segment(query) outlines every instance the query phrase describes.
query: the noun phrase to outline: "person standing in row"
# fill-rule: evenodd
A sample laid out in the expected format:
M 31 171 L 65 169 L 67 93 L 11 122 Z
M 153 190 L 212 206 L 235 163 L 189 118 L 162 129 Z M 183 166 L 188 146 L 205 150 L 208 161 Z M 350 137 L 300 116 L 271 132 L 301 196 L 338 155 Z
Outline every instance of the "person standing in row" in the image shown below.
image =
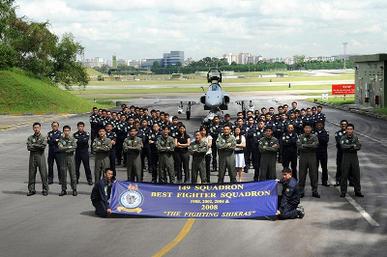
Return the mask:
M 112 148 L 112 144 L 110 139 L 106 137 L 106 132 L 104 128 L 100 128 L 98 132 L 98 137 L 93 141 L 92 146 L 92 150 L 94 154 L 95 152 L 95 173 L 94 171 L 95 180 L 93 181 L 99 181 L 101 178 L 102 172 L 110 166 L 110 162 L 109 155 Z
M 318 183 L 317 163 L 316 156 L 316 150 L 319 144 L 317 135 L 312 134 L 312 126 L 308 123 L 304 125 L 304 134 L 300 135 L 300 136 L 297 142 L 297 147 L 300 154 L 299 174 L 299 178 L 300 197 L 304 197 L 304 191 L 307 173 L 309 172 L 312 190 L 312 196 L 316 198 L 320 198 L 318 191 L 317 193 Z
M 58 147 L 60 152 L 61 158 L 61 184 L 62 190 L 59 196 L 67 195 L 67 170 L 70 175 L 71 187 L 73 191 L 73 196 L 77 196 L 77 182 L 76 177 L 74 157 L 74 153 L 77 147 L 77 143 L 75 138 L 70 135 L 71 131 L 70 126 L 66 125 L 63 128 L 63 133 L 62 137 L 58 140 Z
M 342 150 L 342 171 L 340 185 L 341 189 L 341 193 L 340 197 L 345 197 L 347 192 L 347 182 L 350 171 L 352 176 L 351 180 L 354 186 L 355 196 L 360 197 L 365 197 L 361 192 L 360 177 L 360 171 L 359 162 L 358 158 L 357 153 L 361 148 L 361 144 L 358 138 L 354 133 L 354 124 L 347 124 L 346 129 L 346 133 L 341 137 L 340 142 L 340 146 Z
M 174 162 L 173 155 L 175 146 L 173 137 L 169 136 L 170 130 L 168 126 L 164 126 L 162 129 L 162 136 L 158 137 L 156 145 L 159 155 L 159 183 L 168 183 L 167 174 L 169 178 L 169 183 L 173 184 L 175 181 Z
M 203 141 L 202 135 L 200 131 L 196 131 L 198 132 L 195 132 L 195 140 L 191 143 L 189 147 L 189 151 L 192 155 L 193 156 L 192 161 L 191 183 L 196 185 L 198 174 L 200 177 L 201 183 L 203 184 L 207 182 L 206 179 L 205 160 L 205 156 L 208 150 L 207 143 L 204 139 Z
M 143 143 L 141 138 L 137 137 L 138 130 L 134 127 L 131 127 L 129 133 L 129 137 L 126 138 L 123 143 L 123 149 L 124 151 L 127 155 L 127 178 L 129 181 L 133 181 L 142 182 L 143 178 L 142 178 L 141 155 L 141 151 L 143 147 Z
M 341 139 L 341 137 L 345 135 L 346 133 L 346 128 L 348 124 L 348 121 L 346 120 L 341 120 L 340 125 L 340 130 L 338 130 L 335 134 L 336 146 L 337 150 L 336 161 L 336 186 L 340 185 L 341 181 L 342 165 L 342 156 L 343 154 L 340 143 Z
M 160 136 L 161 136 L 159 126 L 157 123 L 154 123 L 152 127 L 152 131 L 150 132 L 148 136 L 148 140 L 150 152 L 150 171 L 152 174 L 152 183 L 157 183 L 159 175 L 158 172 L 159 154 L 157 148 L 157 141 Z
M 261 154 L 260 167 L 260 171 L 259 180 L 261 181 L 275 179 L 276 177 L 276 167 L 277 153 L 279 149 L 279 143 L 277 138 L 273 137 L 273 132 L 272 127 L 265 127 L 265 136 L 259 140 L 259 150 Z
M 184 183 L 188 183 L 190 180 L 189 162 L 190 156 L 188 150 L 189 145 L 190 147 L 191 141 L 191 140 L 189 136 L 186 131 L 186 129 L 184 125 L 180 125 L 178 129 L 178 133 L 177 134 L 175 139 L 174 137 L 175 151 L 175 155 L 176 161 L 175 159 L 177 171 L 175 171 L 177 176 L 177 183 L 182 183 L 182 167 L 184 171 Z
M 211 161 L 212 149 L 211 151 L 212 143 L 213 139 L 212 139 L 211 135 L 209 135 L 207 130 L 206 127 L 202 126 L 200 129 L 201 135 L 203 140 L 206 141 L 208 150 L 207 151 L 205 155 L 205 159 L 206 177 L 206 182 L 209 183 L 210 183 L 211 168 Z
M 62 134 L 60 130 L 59 129 L 59 123 L 55 121 L 51 123 L 51 125 L 52 130 L 48 133 L 47 138 L 47 142 L 49 146 L 48 159 L 47 158 L 48 166 L 48 184 L 53 184 L 54 173 L 53 171 L 54 161 L 56 164 L 58 175 L 58 180 L 60 180 L 60 173 L 61 169 L 60 166 L 60 162 L 58 146 L 58 142 Z
M 297 151 L 297 144 L 298 136 L 295 132 L 295 128 L 293 124 L 288 124 L 287 129 L 282 138 L 282 162 L 283 168 L 289 168 L 289 164 L 290 165 L 292 172 L 292 177 L 297 180 L 297 158 L 298 160 Z
M 117 136 L 116 132 L 113 131 L 113 125 L 110 123 L 108 123 L 105 128 L 106 132 L 106 137 L 111 140 L 111 149 L 109 152 L 109 157 L 110 163 L 109 167 L 113 170 L 113 175 L 116 176 L 116 144 Z
M 218 150 L 219 158 L 219 166 L 218 183 L 224 183 L 224 177 L 227 169 L 230 179 L 230 183 L 236 183 L 235 158 L 235 154 L 234 154 L 236 143 L 235 137 L 231 133 L 231 127 L 226 124 L 223 128 L 223 133 L 219 135 L 216 141 L 216 146 Z
M 219 116 L 214 116 L 212 123 L 209 128 L 210 133 L 209 133 L 213 139 L 212 142 L 213 143 L 211 147 L 212 153 L 212 167 L 214 172 L 218 170 L 218 151 L 216 142 L 221 130 Z
M 93 185 L 90 166 L 89 155 L 89 142 L 90 134 L 84 130 L 85 126 L 85 122 L 78 122 L 77 125 L 78 131 L 73 134 L 73 136 L 77 141 L 77 147 L 75 153 L 75 168 L 76 172 L 77 184 L 79 183 L 80 173 L 80 167 L 82 161 L 84 168 L 87 181 L 89 185 Z
M 321 164 L 322 174 L 322 185 L 328 187 L 330 186 L 328 182 L 328 171 L 327 167 L 328 161 L 328 150 L 329 135 L 327 131 L 325 130 L 324 125 L 324 121 L 320 120 L 316 123 L 315 135 L 316 134 L 317 135 L 319 144 L 318 145 L 316 153 L 317 161 L 317 175 L 318 173 L 318 169 L 320 164 Z
M 237 173 L 239 182 L 243 181 L 242 180 L 242 174 L 246 165 L 245 162 L 245 153 L 244 151 L 246 147 L 246 140 L 245 136 L 241 134 L 241 129 L 240 127 L 236 127 L 234 131 L 234 135 L 236 140 L 235 156 L 235 160 L 236 172 Z
M 32 125 L 34 134 L 28 137 L 27 142 L 27 149 L 30 153 L 29 160 L 29 168 L 28 187 L 28 191 L 27 196 L 31 196 L 36 194 L 35 185 L 35 181 L 36 177 L 37 169 L 39 169 L 39 171 L 42 183 L 42 195 L 47 196 L 48 192 L 47 169 L 44 152 L 47 144 L 47 140 L 41 133 L 41 124 L 37 122 Z

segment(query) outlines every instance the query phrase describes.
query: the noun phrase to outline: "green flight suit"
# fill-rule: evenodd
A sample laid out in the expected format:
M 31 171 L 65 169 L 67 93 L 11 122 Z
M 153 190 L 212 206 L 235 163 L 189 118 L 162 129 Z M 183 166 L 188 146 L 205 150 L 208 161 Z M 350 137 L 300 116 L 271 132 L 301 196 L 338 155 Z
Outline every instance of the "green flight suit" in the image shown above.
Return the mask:
M 219 166 L 218 183 L 224 183 L 224 177 L 226 173 L 226 169 L 227 170 L 230 178 L 230 182 L 232 183 L 236 183 L 237 182 L 236 178 L 235 161 L 235 156 L 234 152 L 236 145 L 236 140 L 234 136 L 232 135 L 224 136 L 226 135 L 222 134 L 220 135 L 219 135 L 216 141 L 216 145 L 218 149 L 219 161 Z
M 304 192 L 306 177 L 309 170 L 309 175 L 311 183 L 312 192 L 317 193 L 318 183 L 318 175 L 317 164 L 316 151 L 319 143 L 318 138 L 315 134 L 305 135 L 307 134 L 301 134 L 297 142 L 297 148 L 299 152 L 300 156 L 299 167 L 299 183 L 300 193 Z
M 169 136 L 165 138 L 164 136 L 161 136 L 157 138 L 156 146 L 159 153 L 159 166 L 158 170 L 159 176 L 159 182 L 162 183 L 166 183 L 168 182 L 167 178 L 167 174 L 168 174 L 170 183 L 174 183 L 175 179 L 174 162 L 174 150 L 175 146 L 173 137 Z
M 42 191 L 48 191 L 47 171 L 47 167 L 44 153 L 47 143 L 47 139 L 41 134 L 37 135 L 35 134 L 28 137 L 27 142 L 27 149 L 30 153 L 29 162 L 29 169 L 28 190 L 31 192 L 35 192 L 35 182 L 37 170 L 39 167 L 39 172 L 41 177 L 42 185 Z
M 259 140 L 259 144 L 258 145 L 261 157 L 260 159 L 259 178 L 260 181 L 275 179 L 276 179 L 276 169 L 277 153 L 279 149 L 279 143 L 277 138 L 264 136 Z
M 61 180 L 62 191 L 66 191 L 67 189 L 67 171 L 69 171 L 72 190 L 76 190 L 77 184 L 75 167 L 75 163 L 74 154 L 77 147 L 77 140 L 73 137 L 71 136 L 67 137 L 61 136 L 61 137 L 58 142 L 58 147 L 60 154 L 61 166 L 60 164 L 61 171 L 61 175 L 60 182 Z
M 346 134 L 341 137 L 340 142 L 340 146 L 343 152 L 342 159 L 342 171 L 340 183 L 341 190 L 342 194 L 347 192 L 347 182 L 349 174 L 351 174 L 355 192 L 360 193 L 361 192 L 360 179 L 360 171 L 359 162 L 358 158 L 357 153 L 361 148 L 361 144 L 358 138 L 355 134 L 351 138 Z
M 95 152 L 95 173 L 94 171 L 95 179 L 95 183 L 99 181 L 100 180 L 103 173 L 106 168 L 110 168 L 110 157 L 109 159 L 110 152 L 112 148 L 112 143 L 110 139 L 106 137 L 102 139 L 98 137 L 99 138 L 95 138 L 92 144 L 92 150 L 94 154 Z
M 201 183 L 205 183 L 210 181 L 206 181 L 206 173 L 205 160 L 205 156 L 208 150 L 207 142 L 205 140 L 201 140 L 198 143 L 195 139 L 191 144 L 188 149 L 191 154 L 193 155 L 192 162 L 191 175 L 192 173 L 191 182 L 192 184 L 196 184 L 198 175 L 200 176 L 201 182 Z
M 143 144 L 142 139 L 136 136 L 135 138 L 128 137 L 124 140 L 123 145 L 123 149 L 124 151 L 127 155 L 127 177 L 129 181 L 133 181 L 142 182 L 143 178 L 142 177 L 141 153 L 142 147 L 143 149 Z

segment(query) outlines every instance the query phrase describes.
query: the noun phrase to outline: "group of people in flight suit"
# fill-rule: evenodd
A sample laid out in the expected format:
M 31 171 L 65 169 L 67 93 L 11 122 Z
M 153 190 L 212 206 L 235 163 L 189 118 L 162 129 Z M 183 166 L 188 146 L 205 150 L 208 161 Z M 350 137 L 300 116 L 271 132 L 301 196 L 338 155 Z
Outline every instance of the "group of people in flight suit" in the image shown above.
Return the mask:
M 298 182 L 284 183 L 289 187 L 294 187 L 300 197 L 304 196 L 305 181 L 309 173 L 313 197 L 320 198 L 318 191 L 318 167 L 322 168 L 322 185 L 329 186 L 327 164 L 329 135 L 325 128 L 326 118 L 321 106 L 299 109 L 294 101 L 289 108 L 287 104 L 279 106 L 276 111 L 274 107 L 238 113 L 235 122 L 231 121 L 231 116 L 227 114 L 222 117 L 216 116 L 210 121 L 202 125 L 191 140 L 184 125 L 176 116 L 170 117 L 168 113 L 157 110 L 123 105 L 121 110 L 117 112 L 94 108 L 90 117 L 90 133 L 86 131 L 84 122 L 78 122 L 76 132 L 72 134 L 70 126 L 65 125 L 60 131 L 58 122 L 53 122 L 47 136 L 42 136 L 40 123 L 33 123 L 34 134 L 27 139 L 27 148 L 30 153 L 28 195 L 35 194 L 35 179 L 38 168 L 41 176 L 43 188 L 42 195 L 48 195 L 48 185 L 53 183 L 54 174 L 53 169 L 55 162 L 58 172 L 58 176 L 62 189 L 60 196 L 67 195 L 67 172 L 70 176 L 72 194 L 76 196 L 80 173 L 80 165 L 83 164 L 88 185 L 94 184 L 89 162 L 90 154 L 94 155 L 94 182 L 98 182 L 109 169 L 116 177 L 116 165 L 126 165 L 128 180 L 142 182 L 146 168 L 152 175 L 152 183 L 199 183 L 210 183 L 211 172 L 218 171 L 218 183 L 223 183 L 227 172 L 231 183 L 237 182 L 237 169 L 248 172 L 251 166 L 254 170 L 254 181 L 276 179 L 276 163 L 281 163 L 285 172 Z M 342 198 L 346 196 L 348 179 L 355 189 L 355 195 L 362 197 L 360 186 L 360 172 L 357 152 L 362 147 L 354 131 L 354 125 L 342 120 L 340 130 L 335 133 L 337 152 L 336 185 L 340 185 Z M 44 152 L 47 143 L 49 149 L 47 158 L 48 172 Z

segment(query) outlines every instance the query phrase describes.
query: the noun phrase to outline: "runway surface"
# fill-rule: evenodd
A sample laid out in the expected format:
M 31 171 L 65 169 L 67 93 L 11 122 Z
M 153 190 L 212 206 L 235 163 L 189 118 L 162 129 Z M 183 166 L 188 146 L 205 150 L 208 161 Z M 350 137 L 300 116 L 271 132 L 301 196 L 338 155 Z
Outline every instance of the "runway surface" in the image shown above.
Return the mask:
M 319 187 L 321 199 L 311 198 L 311 190 L 307 181 L 306 197 L 301 200 L 307 215 L 301 220 L 275 221 L 263 220 L 192 220 L 188 230 L 186 219 L 130 218 L 102 219 L 95 216 L 90 201 L 91 187 L 86 184 L 82 169 L 78 196 L 59 197 L 60 186 L 56 183 L 50 187 L 49 195 L 45 197 L 39 194 L 31 197 L 26 197 L 27 187 L 28 154 L 25 144 L 27 136 L 33 133 L 30 127 L 23 127 L 7 131 L 0 132 L 0 176 L 0 256 L 18 257 L 27 256 L 52 257 L 85 256 L 152 256 L 174 243 L 165 256 L 200 256 L 204 257 L 249 256 L 386 256 L 387 246 L 387 122 L 351 113 L 330 109 L 325 109 L 328 121 L 327 129 L 330 133 L 329 156 L 329 174 L 333 178 L 336 171 L 334 133 L 338 128 L 335 124 L 345 118 L 354 124 L 364 148 L 358 153 L 361 165 L 361 182 L 365 198 L 355 198 L 350 187 L 348 199 L 339 198 L 339 190 L 334 187 Z M 184 121 L 190 133 L 199 127 L 200 119 L 207 114 L 200 105 L 194 105 L 193 110 L 193 120 Z M 145 103 L 152 108 L 158 108 L 176 115 L 178 103 L 174 104 L 172 99 Z M 256 107 L 275 106 L 279 103 L 290 103 L 293 97 L 277 99 L 269 98 L 259 98 L 256 102 Z M 88 121 L 88 116 L 79 116 L 58 120 L 63 125 L 68 124 L 74 127 L 78 120 Z M 239 109 L 239 105 L 231 104 L 228 112 L 234 116 Z M 124 179 L 126 175 L 125 169 L 121 166 L 118 171 L 118 178 Z M 244 175 L 244 181 L 252 180 L 252 172 Z M 43 124 L 43 134 L 49 130 L 49 122 Z M 181 235 L 180 240 L 173 241 L 177 235 Z M 40 191 L 42 185 L 38 184 L 36 190 Z M 144 104 L 144 101 L 133 102 L 135 104 Z M 216 181 L 215 172 L 211 180 Z M 55 170 L 55 183 L 58 175 Z M 147 172 L 146 179 L 151 178 Z M 305 106 L 310 104 L 300 103 Z

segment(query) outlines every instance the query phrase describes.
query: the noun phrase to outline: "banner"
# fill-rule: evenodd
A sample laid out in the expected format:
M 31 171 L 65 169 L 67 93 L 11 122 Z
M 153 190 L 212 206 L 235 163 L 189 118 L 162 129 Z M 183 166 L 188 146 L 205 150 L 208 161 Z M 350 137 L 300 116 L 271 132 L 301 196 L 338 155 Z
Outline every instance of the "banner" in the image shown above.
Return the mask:
M 177 185 L 142 183 L 138 183 L 126 181 L 116 181 L 112 187 L 110 206 L 114 214 L 163 217 L 186 218 L 255 218 L 265 216 L 274 216 L 277 210 L 277 182 L 274 180 L 267 181 L 229 184 L 217 184 Z
M 332 95 L 346 95 L 355 94 L 355 84 L 332 84 Z

